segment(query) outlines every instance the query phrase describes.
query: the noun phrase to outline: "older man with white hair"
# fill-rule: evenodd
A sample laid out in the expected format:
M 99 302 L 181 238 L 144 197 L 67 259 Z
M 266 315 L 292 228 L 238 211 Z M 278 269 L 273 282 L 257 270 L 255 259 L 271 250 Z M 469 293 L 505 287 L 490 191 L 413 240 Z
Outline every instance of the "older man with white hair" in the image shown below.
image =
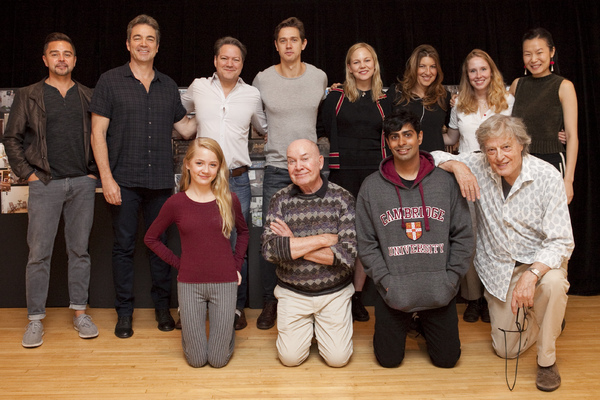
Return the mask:
M 455 156 L 442 152 L 431 153 L 440 167 L 455 174 L 464 196 L 475 202 L 478 223 L 475 267 L 486 289 L 485 294 L 491 317 L 493 347 L 500 357 L 514 358 L 537 342 L 537 357 L 538 369 L 536 385 L 540 391 L 554 391 L 560 386 L 561 380 L 556 363 L 556 341 L 562 330 L 567 300 L 567 264 L 574 247 L 574 243 L 564 184 L 559 172 L 546 162 L 528 154 L 528 146 L 531 140 L 522 121 L 513 117 L 497 115 L 484 122 L 477 131 L 477 139 L 481 148 L 481 153 L 469 153 Z

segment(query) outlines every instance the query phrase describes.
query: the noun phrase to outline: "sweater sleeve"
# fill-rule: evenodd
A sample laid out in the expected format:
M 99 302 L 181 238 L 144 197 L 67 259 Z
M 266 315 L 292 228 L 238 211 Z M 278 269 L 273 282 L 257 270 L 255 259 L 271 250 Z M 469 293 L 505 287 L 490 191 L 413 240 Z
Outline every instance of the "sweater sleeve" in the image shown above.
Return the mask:
M 176 255 L 161 241 L 160 237 L 171 224 L 175 222 L 176 212 L 177 207 L 174 203 L 173 196 L 167 200 L 161 209 L 157 217 L 147 231 L 144 240 L 147 247 L 160 257 L 164 261 L 179 270 L 180 264 L 180 258 Z
M 281 208 L 281 203 L 284 196 L 281 191 L 275 194 L 271 199 L 268 213 L 265 222 L 262 238 L 262 252 L 265 259 L 270 262 L 278 264 L 282 261 L 288 261 L 292 260 L 289 237 L 279 236 L 270 229 L 270 224 L 277 218 L 285 221 Z
M 336 107 L 342 92 L 337 90 L 330 90 L 330 92 L 322 103 L 320 109 L 318 124 L 317 129 L 319 137 L 323 136 L 329 138 L 331 142 L 331 136 L 332 132 L 333 122 L 336 117 Z
M 240 202 L 235 193 L 232 193 L 232 199 L 235 216 L 235 227 L 237 235 L 234 256 L 236 271 L 241 272 L 244 259 L 248 247 L 249 239 L 249 230 L 243 215 Z
M 357 243 L 355 217 L 356 213 L 355 206 L 355 201 L 352 195 L 348 192 L 344 191 L 342 196 L 341 207 L 339 218 L 338 233 L 338 243 L 330 247 L 334 255 L 334 265 L 340 265 L 346 268 L 353 269 L 357 255 Z

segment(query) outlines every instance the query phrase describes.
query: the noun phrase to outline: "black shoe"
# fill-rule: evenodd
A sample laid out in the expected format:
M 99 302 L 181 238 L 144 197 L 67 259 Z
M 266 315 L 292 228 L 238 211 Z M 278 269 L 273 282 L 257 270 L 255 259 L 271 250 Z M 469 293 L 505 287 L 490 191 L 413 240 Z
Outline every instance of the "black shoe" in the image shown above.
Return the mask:
M 477 322 L 479 318 L 480 312 L 480 307 L 479 300 L 469 300 L 468 303 L 467 307 L 463 315 L 463 320 L 467 322 Z
M 241 310 L 241 314 L 239 316 L 236 311 L 234 325 L 234 329 L 236 330 L 240 330 L 244 329 L 247 325 L 247 321 L 245 315 L 244 310 Z
M 409 325 L 407 331 L 407 336 L 416 339 L 420 336 L 424 338 L 425 337 L 423 328 L 420 317 L 415 313 L 414 313 L 410 320 Z
M 480 303 L 479 308 L 479 313 L 482 321 L 486 323 L 490 323 L 491 322 L 488 305 L 486 300 L 483 296 L 479 299 Z
M 257 328 L 262 330 L 266 330 L 271 328 L 275 325 L 275 321 L 277 317 L 277 300 L 273 300 L 265 303 L 264 307 L 260 315 L 257 320 Z
M 132 316 L 122 316 L 124 317 L 119 316 L 118 321 L 115 327 L 115 331 L 114 332 L 116 337 L 123 338 L 127 338 L 131 337 L 134 333 L 132 327 Z
M 156 309 L 155 312 L 156 321 L 158 322 L 158 329 L 162 331 L 171 331 L 175 329 L 175 322 L 170 313 L 170 309 Z
M 355 293 L 352 297 L 352 315 L 354 320 L 362 322 L 368 321 L 370 318 L 369 314 L 362 302 L 362 297 L 360 293 Z

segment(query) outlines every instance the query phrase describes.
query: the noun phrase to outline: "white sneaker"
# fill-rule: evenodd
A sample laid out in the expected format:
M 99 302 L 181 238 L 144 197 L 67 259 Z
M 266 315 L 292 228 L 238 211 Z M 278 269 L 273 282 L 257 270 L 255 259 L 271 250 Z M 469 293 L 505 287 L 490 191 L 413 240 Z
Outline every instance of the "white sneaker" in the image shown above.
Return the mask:
M 73 318 L 74 329 L 79 332 L 79 337 L 85 339 L 94 338 L 98 336 L 99 334 L 98 330 L 96 326 L 92 321 L 90 316 L 86 314 L 81 315 Z
M 26 348 L 32 348 L 39 347 L 43 342 L 42 335 L 43 337 L 44 333 L 42 322 L 40 320 L 36 320 L 30 322 L 27 327 L 22 342 L 22 346 Z

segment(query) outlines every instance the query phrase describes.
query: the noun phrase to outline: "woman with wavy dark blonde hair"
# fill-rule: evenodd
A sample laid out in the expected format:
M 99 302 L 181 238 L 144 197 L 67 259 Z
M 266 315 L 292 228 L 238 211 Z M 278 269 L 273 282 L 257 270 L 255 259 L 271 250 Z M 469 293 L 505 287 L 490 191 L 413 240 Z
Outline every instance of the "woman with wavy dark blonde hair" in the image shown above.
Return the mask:
M 190 145 L 183 162 L 180 192 L 169 198 L 145 236 L 145 244 L 162 259 L 178 270 L 178 293 L 182 331 L 182 345 L 186 359 L 191 366 L 200 367 L 208 363 L 214 367 L 221 367 L 227 364 L 233 352 L 235 335 L 234 323 L 237 295 L 237 287 L 241 281 L 240 272 L 248 244 L 249 232 L 237 196 L 229 191 L 229 174 L 222 150 L 215 140 L 208 138 L 197 138 Z M 178 227 L 181 241 L 181 257 L 177 256 L 161 242 L 160 237 L 173 222 Z M 237 236 L 235 251 L 232 250 L 229 238 L 235 227 Z M 206 333 L 206 318 L 207 308 L 209 313 L 210 329 L 208 339 Z
M 455 144 L 460 137 L 459 153 L 471 152 L 480 150 L 475 134 L 480 124 L 495 114 L 511 115 L 514 98 L 507 90 L 502 75 L 493 60 L 484 50 L 474 49 L 468 54 L 463 63 L 458 97 L 456 103 L 451 112 L 448 133 L 450 144 Z
M 425 151 L 444 150 L 443 126 L 448 122 L 450 107 L 450 93 L 442 86 L 443 75 L 438 52 L 430 45 L 424 44 L 415 48 L 407 62 L 405 71 L 402 80 L 398 79 L 388 92 L 393 98 L 394 111 L 402 108 L 412 112 L 419 117 L 423 133 L 423 139 L 420 149 Z
M 378 170 L 380 163 L 385 156 L 385 141 L 382 135 L 383 118 L 391 113 L 391 103 L 384 92 L 377 55 L 373 47 L 365 43 L 356 43 L 348 50 L 345 62 L 346 79 L 342 87 L 332 87 L 322 106 L 322 114 L 324 129 L 331 145 L 329 164 L 330 172 L 329 180 L 345 188 L 356 197 L 364 178 Z M 366 279 L 363 267 L 357 257 L 354 279 L 355 292 L 352 303 L 353 318 L 358 321 L 368 321 L 369 315 L 362 303 L 362 289 Z

